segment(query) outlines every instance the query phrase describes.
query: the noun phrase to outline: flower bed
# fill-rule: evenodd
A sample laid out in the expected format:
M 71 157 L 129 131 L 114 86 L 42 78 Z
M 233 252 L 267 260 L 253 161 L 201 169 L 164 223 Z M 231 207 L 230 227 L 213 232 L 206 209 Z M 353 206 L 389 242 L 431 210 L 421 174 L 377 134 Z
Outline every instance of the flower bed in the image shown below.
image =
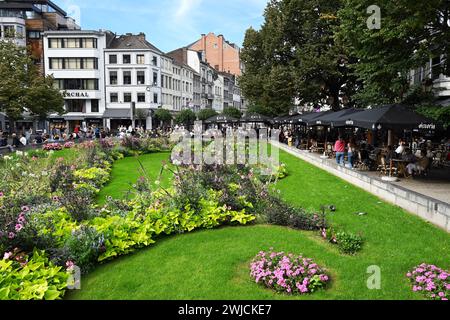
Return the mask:
M 63 149 L 63 146 L 61 144 L 57 143 L 48 143 L 50 144 L 46 144 L 43 148 L 45 151 L 49 151 L 53 150 L 54 151 L 58 151 Z
M 278 253 L 271 250 L 268 252 L 260 252 L 252 262 L 250 275 L 257 283 L 261 283 L 268 288 L 280 293 L 285 293 L 291 295 L 303 295 L 313 293 L 318 290 L 326 287 L 330 280 L 325 270 L 319 266 L 310 259 L 281 252 Z
M 413 286 L 412 289 L 415 292 L 419 292 L 423 294 L 427 299 L 436 300 L 443 300 L 447 301 L 450 297 L 450 273 L 434 265 L 429 265 L 424 263 L 416 267 L 411 271 L 406 274 Z

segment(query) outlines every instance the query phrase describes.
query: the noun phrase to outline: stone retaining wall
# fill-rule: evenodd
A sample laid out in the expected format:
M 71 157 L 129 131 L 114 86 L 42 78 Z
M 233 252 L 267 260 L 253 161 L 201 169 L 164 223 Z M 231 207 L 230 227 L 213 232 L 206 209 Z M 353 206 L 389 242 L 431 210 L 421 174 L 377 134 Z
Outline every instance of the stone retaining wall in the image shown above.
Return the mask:
M 398 206 L 447 231 L 450 232 L 450 204 L 441 201 L 395 185 L 385 182 L 380 179 L 373 178 L 363 173 L 340 166 L 325 159 L 319 159 L 308 152 L 289 147 L 279 143 L 273 143 L 274 145 L 287 152 L 346 181 L 367 191 L 386 201 Z

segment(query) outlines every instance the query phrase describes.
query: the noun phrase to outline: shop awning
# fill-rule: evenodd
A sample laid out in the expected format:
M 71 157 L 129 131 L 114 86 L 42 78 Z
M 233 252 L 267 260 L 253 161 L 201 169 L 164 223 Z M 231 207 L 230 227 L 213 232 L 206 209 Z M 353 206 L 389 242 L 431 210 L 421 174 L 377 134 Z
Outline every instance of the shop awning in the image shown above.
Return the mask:
M 110 119 L 131 119 L 131 109 L 106 109 L 105 114 L 104 112 L 103 118 Z

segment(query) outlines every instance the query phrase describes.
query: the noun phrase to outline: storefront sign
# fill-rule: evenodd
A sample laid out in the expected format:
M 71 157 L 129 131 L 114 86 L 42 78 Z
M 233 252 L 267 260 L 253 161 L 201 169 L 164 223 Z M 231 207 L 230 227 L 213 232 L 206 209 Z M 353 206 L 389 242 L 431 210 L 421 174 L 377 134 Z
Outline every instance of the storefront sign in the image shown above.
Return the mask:
M 89 99 L 90 97 L 89 93 L 88 92 L 72 91 L 67 91 L 63 92 L 63 97 L 66 98 L 80 98 Z
M 349 121 L 346 121 L 346 125 L 354 125 L 354 121 L 351 120 L 347 120 Z
M 423 123 L 419 125 L 419 129 L 431 130 L 435 130 L 436 129 L 436 125 L 434 124 L 425 124 Z

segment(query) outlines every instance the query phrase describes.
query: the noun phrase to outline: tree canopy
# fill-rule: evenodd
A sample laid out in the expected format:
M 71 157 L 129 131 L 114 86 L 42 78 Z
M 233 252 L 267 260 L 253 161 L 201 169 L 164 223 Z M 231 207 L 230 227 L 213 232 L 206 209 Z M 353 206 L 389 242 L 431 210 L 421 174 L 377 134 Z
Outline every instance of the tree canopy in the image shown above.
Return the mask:
M 188 109 L 182 111 L 176 116 L 175 121 L 178 125 L 183 125 L 187 127 L 193 125 L 197 118 L 195 114 L 192 110 Z
M 245 65 L 245 72 L 239 79 L 244 96 L 248 99 L 252 111 L 271 116 L 285 114 L 295 105 L 314 107 L 330 106 L 334 111 L 346 107 L 366 107 L 370 105 L 401 102 L 419 104 L 427 100 L 429 95 L 419 83 L 419 91 L 411 80 L 412 70 L 426 66 L 431 59 L 441 57 L 434 66 L 426 68 L 426 75 L 439 73 L 450 74 L 450 62 L 446 58 L 450 52 L 450 0 L 411 1 L 407 0 L 382 0 L 375 3 L 381 10 L 380 29 L 368 27 L 373 12 L 369 9 L 374 3 L 369 0 L 270 0 L 264 12 L 264 22 L 260 30 L 247 29 L 242 52 L 242 59 Z M 430 81 L 424 78 L 424 84 L 430 85 Z
M 238 109 L 234 107 L 228 107 L 223 109 L 223 114 L 234 118 L 239 119 L 242 117 L 242 112 Z
M 27 52 L 25 48 L 20 47 L 9 41 L 0 41 L 0 110 L 6 114 L 12 120 L 16 120 L 21 119 L 24 112 L 29 112 L 33 115 L 37 115 L 41 117 L 45 117 L 50 113 L 64 113 L 64 100 L 59 90 L 53 87 L 54 80 L 51 76 L 43 77 Z
M 155 117 L 161 122 L 163 126 L 168 124 L 169 123 L 170 123 L 173 118 L 171 112 L 165 109 L 158 109 L 155 113 Z
M 204 121 L 214 116 L 218 115 L 218 114 L 215 110 L 211 109 L 202 109 L 197 113 L 197 117 L 199 121 Z

